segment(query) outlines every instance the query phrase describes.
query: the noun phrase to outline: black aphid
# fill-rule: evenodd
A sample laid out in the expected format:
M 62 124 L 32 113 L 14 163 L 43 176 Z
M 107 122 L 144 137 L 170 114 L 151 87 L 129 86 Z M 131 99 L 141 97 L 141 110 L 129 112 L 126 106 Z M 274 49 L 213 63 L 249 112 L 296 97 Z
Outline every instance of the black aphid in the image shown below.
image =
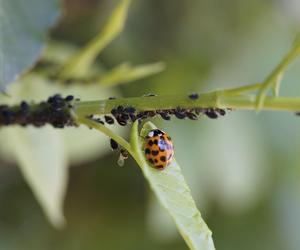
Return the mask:
M 112 150 L 117 150 L 119 146 L 117 142 L 111 138 L 110 141 L 110 146 Z
M 114 124 L 114 120 L 111 116 L 105 115 L 104 118 L 106 123 L 110 124 Z
M 191 120 L 197 120 L 198 118 L 199 117 L 195 114 L 191 112 L 186 112 L 186 116 Z
M 195 100 L 199 98 L 199 95 L 197 93 L 193 93 L 188 96 L 188 97 L 193 100 Z
M 74 96 L 70 95 L 69 95 L 65 98 L 65 102 L 66 100 L 68 102 L 73 100 L 74 98 Z
M 218 118 L 218 115 L 215 110 L 211 109 L 207 109 L 209 110 L 205 111 L 206 116 L 212 119 L 214 119 Z
M 156 94 L 150 93 L 143 96 L 145 97 L 149 97 L 158 96 Z
M 130 107 L 126 107 L 124 110 L 125 112 L 130 114 L 135 113 L 136 109 L 134 107 L 128 106 Z
M 105 123 L 99 118 L 98 118 L 94 120 L 96 121 L 96 122 L 101 124 L 104 125 Z

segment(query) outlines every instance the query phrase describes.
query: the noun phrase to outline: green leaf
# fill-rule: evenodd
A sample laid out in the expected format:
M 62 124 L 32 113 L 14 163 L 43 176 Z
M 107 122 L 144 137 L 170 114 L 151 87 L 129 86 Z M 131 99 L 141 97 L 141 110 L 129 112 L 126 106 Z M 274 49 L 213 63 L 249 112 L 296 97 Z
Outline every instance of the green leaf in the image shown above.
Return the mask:
M 14 158 L 17 162 L 27 182 L 30 186 L 39 202 L 43 208 L 47 216 L 54 226 L 59 228 L 63 226 L 65 222 L 63 214 L 63 202 L 65 194 L 67 181 L 67 161 L 65 157 L 64 146 L 62 139 L 58 131 L 53 128 L 49 127 L 38 129 L 30 127 L 28 128 L 10 128 L 6 130 L 7 143 Z
M 61 130 L 49 128 L 35 128 L 28 126 L 27 128 L 13 127 L 0 129 L 0 141 L 5 143 L 0 143 L 0 156 L 13 163 L 17 163 L 25 177 L 25 178 L 50 221 L 57 227 L 63 226 L 64 220 L 62 211 L 63 205 L 63 201 L 67 183 L 67 166 L 71 164 L 78 165 L 106 154 L 109 150 L 109 140 L 94 130 L 83 128 L 69 128 Z M 19 103 L 23 100 L 34 101 L 39 102 L 46 99 L 53 94 L 60 93 L 64 96 L 71 94 L 86 100 L 100 98 L 107 98 L 107 96 L 115 96 L 119 94 L 112 89 L 104 88 L 99 85 L 90 85 L 86 86 L 82 85 L 65 86 L 56 84 L 52 84 L 38 74 L 30 73 L 23 77 L 21 85 L 18 81 L 8 87 L 8 96 L 0 96 L 0 104 L 12 104 Z M 120 131 L 120 127 L 113 127 L 114 130 L 124 134 L 125 130 Z
M 84 75 L 88 70 L 95 59 L 105 47 L 121 33 L 123 29 L 126 19 L 130 3 L 130 0 L 121 0 L 119 4 L 115 9 L 105 25 L 102 31 L 93 39 L 81 50 L 71 58 L 68 64 L 64 67 L 60 73 L 60 77 L 79 77 Z
M 103 85 L 113 86 L 114 85 L 126 83 L 134 81 L 160 72 L 165 69 L 165 64 L 161 62 L 157 62 L 157 63 L 146 64 L 137 66 L 133 66 L 129 63 L 123 63 L 110 71 L 106 73 L 101 77 L 100 76 L 99 82 Z
M 32 66 L 33 63 L 37 60 L 44 44 L 46 32 L 58 17 L 59 13 L 59 0 L 1 0 L 0 3 L 0 80 L 0 90 L 3 91 L 8 84 L 16 80 L 19 75 Z
M 145 177 L 149 181 L 150 186 L 162 205 L 168 212 L 174 220 L 179 231 L 189 247 L 194 250 L 211 250 L 215 249 L 213 243 L 212 234 L 208 227 L 202 218 L 191 195 L 191 191 L 185 181 L 180 168 L 175 159 L 172 162 L 165 170 L 159 171 L 150 166 L 146 160 L 142 151 L 143 145 L 143 138 L 147 135 L 148 131 L 156 128 L 153 124 L 149 122 L 144 125 L 139 136 L 138 131 L 138 123 L 135 122 L 132 129 L 131 140 L 131 145 L 134 152 L 133 156 L 140 166 Z

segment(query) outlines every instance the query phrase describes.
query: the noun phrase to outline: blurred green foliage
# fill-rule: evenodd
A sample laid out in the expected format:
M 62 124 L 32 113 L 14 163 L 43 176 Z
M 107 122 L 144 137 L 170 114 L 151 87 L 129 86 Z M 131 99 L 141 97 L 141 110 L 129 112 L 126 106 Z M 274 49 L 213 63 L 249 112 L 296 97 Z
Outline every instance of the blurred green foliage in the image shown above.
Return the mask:
M 280 249 L 295 250 L 300 248 L 300 240 L 298 236 L 300 222 L 299 145 L 299 119 L 285 113 L 252 113 L 244 111 L 231 113 L 217 121 L 202 119 L 198 122 L 184 121 L 158 122 L 174 139 L 177 161 L 182 165 L 184 174 L 200 209 L 213 233 L 216 249 L 258 249 L 269 250 Z M 126 85 L 115 87 L 109 91 L 127 96 L 136 96 L 151 92 L 162 94 L 190 92 L 241 85 L 261 81 L 277 63 L 292 43 L 299 26 L 300 5 L 297 1 L 287 0 L 266 1 L 228 0 L 220 1 L 202 0 L 198 1 L 160 0 L 134 1 L 132 5 L 128 21 L 123 34 L 103 51 L 100 63 L 106 68 L 111 68 L 126 60 L 136 64 L 163 60 L 167 66 L 166 71 L 156 76 Z M 69 183 L 65 205 L 65 213 L 68 223 L 65 229 L 56 232 L 47 222 L 28 187 L 14 165 L 2 161 L 0 171 L 0 249 L 64 249 L 176 249 L 186 249 L 185 244 L 170 224 L 164 211 L 156 207 L 154 199 L 149 199 L 148 188 L 143 177 L 131 159 L 122 168 L 116 167 L 117 155 L 102 152 L 99 145 L 99 158 L 94 160 L 95 154 L 81 162 L 75 161 L 70 169 Z M 114 5 L 111 1 L 83 0 L 66 0 L 66 14 L 52 33 L 52 38 L 82 45 L 96 34 Z M 282 95 L 298 95 L 300 88 L 298 84 L 300 66 L 298 62 L 290 70 L 283 83 Z M 103 138 L 101 144 L 105 145 Z

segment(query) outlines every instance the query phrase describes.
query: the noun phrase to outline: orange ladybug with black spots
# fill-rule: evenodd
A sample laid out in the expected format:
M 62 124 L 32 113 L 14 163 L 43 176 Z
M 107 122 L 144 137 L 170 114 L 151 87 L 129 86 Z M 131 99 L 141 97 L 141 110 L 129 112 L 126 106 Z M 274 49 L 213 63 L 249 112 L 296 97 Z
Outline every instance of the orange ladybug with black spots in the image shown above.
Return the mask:
M 172 141 L 170 136 L 166 133 L 158 129 L 154 129 L 149 131 L 146 137 L 145 146 L 145 156 L 146 158 L 151 164 L 154 168 L 161 170 L 165 169 L 171 162 L 173 158 L 174 154 L 174 149 Z

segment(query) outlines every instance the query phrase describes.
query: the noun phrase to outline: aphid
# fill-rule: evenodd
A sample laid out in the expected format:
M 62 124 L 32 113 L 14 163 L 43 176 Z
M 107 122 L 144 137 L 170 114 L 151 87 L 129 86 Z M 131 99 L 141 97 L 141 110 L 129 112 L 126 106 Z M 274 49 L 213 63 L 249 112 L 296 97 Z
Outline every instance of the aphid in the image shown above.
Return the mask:
M 94 120 L 96 121 L 96 122 L 101 124 L 104 125 L 104 122 L 99 118 L 98 118 Z
M 197 120 L 198 119 L 197 115 L 191 112 L 186 112 L 186 116 L 191 120 Z
M 190 94 L 188 97 L 193 100 L 195 100 L 199 98 L 199 95 L 196 93 L 192 93 L 194 94 Z
M 216 109 L 216 113 L 217 112 L 222 116 L 226 115 L 226 111 L 223 109 Z
M 112 115 L 115 116 L 118 114 L 118 113 L 117 109 L 112 109 L 111 112 Z
M 149 131 L 148 135 L 146 136 L 144 153 L 146 158 L 151 164 L 155 168 L 161 170 L 165 169 L 171 162 L 173 158 L 174 154 L 174 150 L 172 141 L 169 135 L 166 133 L 158 129 L 154 129 L 154 130 Z
M 27 102 L 23 101 L 22 101 L 20 105 L 21 111 L 23 113 L 28 113 L 30 108 Z
M 122 119 L 119 117 L 118 116 L 117 121 L 121 126 L 126 126 L 127 125 L 127 121 Z
M 170 120 L 171 119 L 170 115 L 166 112 L 163 112 L 163 111 L 159 113 L 161 117 L 165 120 Z
M 124 163 L 127 158 L 128 160 L 128 152 L 124 149 L 122 148 L 120 151 L 119 159 L 118 159 L 117 163 L 120 167 L 124 166 Z
M 218 118 L 218 114 L 216 113 L 217 112 L 212 109 L 208 109 L 205 113 L 207 116 L 208 117 L 212 119 L 214 119 Z
M 65 98 L 65 102 L 66 100 L 68 102 L 73 100 L 74 98 L 74 96 L 70 95 L 69 95 Z
M 136 121 L 137 118 L 136 117 L 134 114 L 129 114 L 129 116 L 132 122 Z
M 125 111 L 125 112 L 130 114 L 135 113 L 136 109 L 134 107 L 128 106 L 130 107 L 126 107 L 124 111 Z
M 111 138 L 110 141 L 110 145 L 112 150 L 117 150 L 119 146 L 117 142 Z
M 181 119 L 183 119 L 187 116 L 185 114 L 176 110 L 175 109 L 174 114 L 176 117 L 176 118 Z
M 114 120 L 111 116 L 105 115 L 104 118 L 106 123 L 110 124 L 114 124 Z
M 142 97 L 149 97 L 158 96 L 156 94 L 150 93 L 148 94 L 146 94 Z
M 117 107 L 117 111 L 120 113 L 122 113 L 124 111 L 124 107 L 120 105 Z

